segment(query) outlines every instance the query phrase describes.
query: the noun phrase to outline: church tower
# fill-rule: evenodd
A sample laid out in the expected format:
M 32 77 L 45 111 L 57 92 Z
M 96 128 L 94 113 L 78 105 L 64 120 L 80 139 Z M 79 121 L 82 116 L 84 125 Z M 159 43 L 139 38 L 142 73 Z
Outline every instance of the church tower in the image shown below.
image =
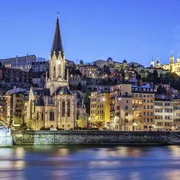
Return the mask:
M 175 56 L 171 55 L 170 60 L 170 71 L 173 72 L 174 72 L 174 57 Z
M 153 67 L 154 67 L 154 60 L 152 56 L 152 59 L 150 63 L 150 66 Z
M 49 66 L 49 76 L 46 81 L 46 88 L 50 88 L 50 93 L 53 94 L 56 89 L 63 86 L 69 86 L 68 77 L 68 73 L 66 77 L 65 72 L 65 64 L 66 62 L 63 48 L 61 35 L 60 30 L 59 19 L 57 16 L 56 25 L 53 42 L 51 51 L 50 55 Z
M 157 59 L 156 68 L 160 68 L 161 67 L 160 60 L 159 58 Z

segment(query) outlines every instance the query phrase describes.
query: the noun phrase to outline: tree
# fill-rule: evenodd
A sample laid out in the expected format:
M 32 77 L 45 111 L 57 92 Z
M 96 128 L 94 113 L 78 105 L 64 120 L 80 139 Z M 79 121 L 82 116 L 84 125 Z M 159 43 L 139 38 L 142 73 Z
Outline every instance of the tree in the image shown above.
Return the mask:
M 80 114 L 78 118 L 77 123 L 78 127 L 82 128 L 86 128 L 88 124 L 87 123 L 87 118 L 84 114 Z
M 105 70 L 103 71 L 109 75 L 110 74 L 110 70 L 109 66 L 104 65 L 103 69 Z
M 93 127 L 98 128 L 103 128 L 104 126 L 104 122 L 101 120 L 93 119 L 95 120 L 91 120 L 91 122 L 93 126 Z
M 84 64 L 83 60 L 80 60 L 80 65 L 84 65 Z
M 77 87 L 77 90 L 81 91 L 82 90 L 82 86 L 80 82 L 79 83 Z
M 86 113 L 90 114 L 90 99 L 88 94 L 86 94 L 84 98 L 84 102 L 86 109 Z

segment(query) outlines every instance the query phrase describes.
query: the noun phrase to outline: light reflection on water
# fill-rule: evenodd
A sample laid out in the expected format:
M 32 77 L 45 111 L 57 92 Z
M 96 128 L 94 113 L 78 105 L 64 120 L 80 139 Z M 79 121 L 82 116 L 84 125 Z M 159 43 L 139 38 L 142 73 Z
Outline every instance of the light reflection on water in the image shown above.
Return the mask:
M 74 180 L 78 179 L 89 180 L 99 179 L 108 180 L 131 179 L 139 180 L 146 179 L 154 179 L 173 180 L 180 179 L 180 146 L 141 147 L 136 146 L 132 147 L 119 146 L 95 147 L 90 146 L 86 147 L 80 146 L 30 146 L 16 146 L 12 148 L 0 148 L 0 179 L 6 179 L 10 180 L 19 179 L 53 179 Z

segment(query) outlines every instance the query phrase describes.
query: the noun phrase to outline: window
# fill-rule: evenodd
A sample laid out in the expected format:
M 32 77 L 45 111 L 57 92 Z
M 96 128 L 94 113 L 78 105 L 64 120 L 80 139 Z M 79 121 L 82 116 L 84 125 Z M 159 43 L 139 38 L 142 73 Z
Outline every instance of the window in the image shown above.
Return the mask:
M 65 115 L 65 101 L 63 101 L 62 104 L 62 117 L 66 116 Z
M 41 116 L 41 120 L 43 120 L 44 119 L 43 114 L 42 112 Z
M 54 121 L 54 112 L 51 111 L 50 114 L 50 121 Z
M 125 106 L 125 110 L 128 110 L 128 106 Z
M 39 120 L 39 112 L 37 112 L 37 120 Z
M 70 117 L 70 101 L 68 101 L 67 106 L 68 106 L 67 109 L 67 116 Z

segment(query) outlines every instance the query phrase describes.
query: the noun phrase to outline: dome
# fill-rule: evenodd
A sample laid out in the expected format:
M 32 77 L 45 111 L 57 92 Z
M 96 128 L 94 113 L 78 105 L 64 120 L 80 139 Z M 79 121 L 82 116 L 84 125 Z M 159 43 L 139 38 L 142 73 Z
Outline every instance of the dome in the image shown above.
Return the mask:
M 109 61 L 113 61 L 111 57 L 110 57 L 106 60 Z
M 127 65 L 127 62 L 124 58 L 123 63 L 126 63 Z

